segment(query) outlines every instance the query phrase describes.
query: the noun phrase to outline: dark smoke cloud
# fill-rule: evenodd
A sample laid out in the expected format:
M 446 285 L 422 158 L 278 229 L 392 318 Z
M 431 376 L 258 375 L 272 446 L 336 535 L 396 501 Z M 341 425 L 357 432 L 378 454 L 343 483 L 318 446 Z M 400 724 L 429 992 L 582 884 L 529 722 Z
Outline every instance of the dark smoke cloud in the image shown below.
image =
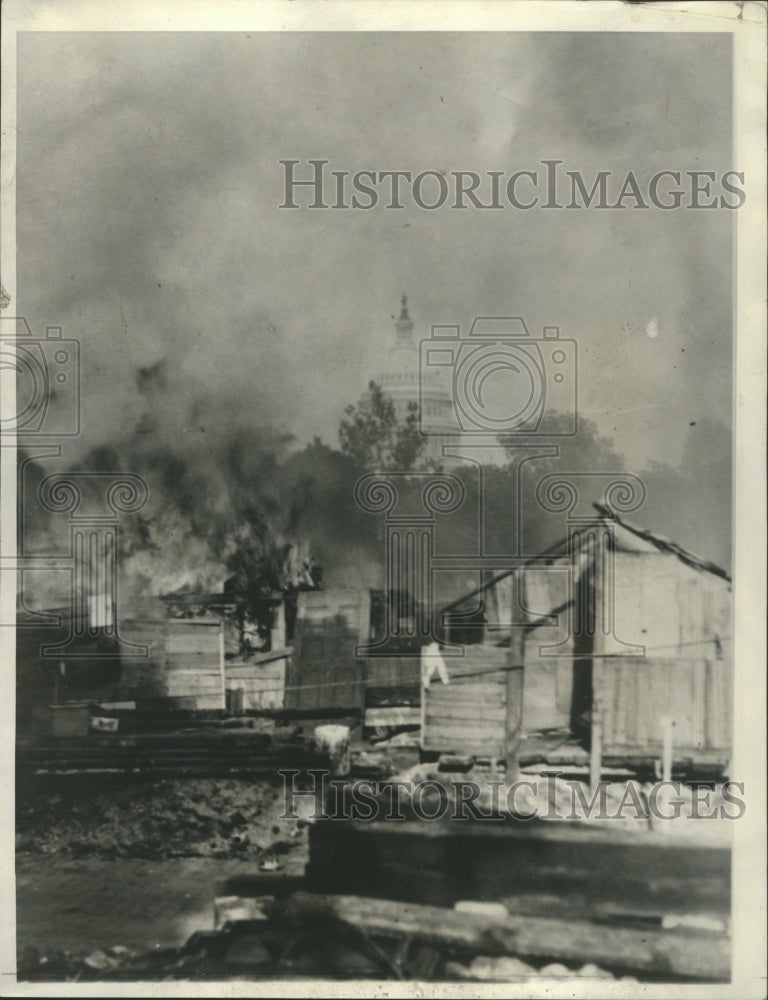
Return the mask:
M 214 579 L 233 533 L 240 531 L 254 490 L 280 544 L 301 544 L 310 515 L 323 519 L 322 502 L 277 492 L 286 455 L 317 435 L 334 443 L 339 416 L 383 365 L 392 335 L 390 316 L 402 289 L 408 288 L 418 336 L 428 336 L 430 323 L 467 323 L 474 314 L 524 314 L 533 329 L 553 323 L 579 341 L 581 407 L 636 471 L 654 459 L 675 468 L 682 462 L 689 425 L 709 417 L 728 425 L 731 405 L 731 213 L 723 212 L 335 212 L 281 212 L 281 157 L 324 157 L 343 169 L 533 169 L 546 156 L 579 170 L 731 169 L 730 40 L 718 35 L 415 33 L 290 35 L 28 33 L 20 37 L 18 169 L 18 306 L 36 331 L 53 322 L 81 341 L 83 360 L 83 435 L 68 446 L 65 461 L 124 467 L 145 474 L 154 493 L 147 538 L 168 546 L 168 565 L 198 563 L 201 577 Z M 722 538 L 730 532 L 723 517 L 709 527 Z

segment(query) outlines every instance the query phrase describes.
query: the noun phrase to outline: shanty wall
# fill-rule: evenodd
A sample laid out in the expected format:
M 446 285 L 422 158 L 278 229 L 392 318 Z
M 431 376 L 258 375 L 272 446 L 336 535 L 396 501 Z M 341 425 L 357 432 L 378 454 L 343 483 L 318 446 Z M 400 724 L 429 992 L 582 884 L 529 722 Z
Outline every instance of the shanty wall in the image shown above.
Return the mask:
M 38 614 L 19 614 L 16 632 L 16 716 L 20 733 L 24 730 L 38 707 L 52 704 L 57 701 L 114 698 L 120 684 L 120 659 L 115 653 L 113 641 L 103 628 L 91 633 L 87 627 L 90 623 L 73 618 L 70 606 L 41 612 L 49 617 L 58 625 L 43 626 Z M 68 643 L 61 653 L 43 656 L 44 647 Z M 72 631 L 85 632 L 75 642 L 67 643 Z M 63 663 L 64 675 L 60 674 Z
M 731 585 L 720 576 L 689 566 L 670 553 L 614 551 L 611 578 L 598 576 L 597 603 L 606 602 L 614 616 L 612 634 L 604 635 L 601 630 L 575 653 L 570 635 L 569 564 L 565 560 L 525 571 L 524 606 L 529 623 L 524 644 L 523 730 L 527 732 L 573 726 L 575 685 L 585 683 L 593 714 L 602 720 L 602 755 L 636 759 L 661 756 L 665 726 L 672 723 L 673 758 L 724 764 L 730 755 L 732 698 Z M 434 676 L 423 696 L 423 744 L 425 749 L 493 755 L 502 753 L 505 709 L 504 673 L 460 679 L 453 675 L 505 666 L 507 649 L 493 644 L 508 638 L 511 601 L 508 583 L 488 590 L 483 614 L 490 623 L 480 644 L 466 646 L 465 660 L 445 660 L 452 683 L 445 686 Z M 557 624 L 533 626 L 534 621 L 558 608 Z M 645 647 L 645 657 L 631 656 L 627 643 Z
M 372 729 L 405 726 L 417 726 L 421 724 L 421 664 L 419 652 L 415 650 L 409 656 L 368 658 L 363 662 L 365 690 L 365 726 Z
M 449 684 L 443 683 L 437 674 L 433 674 L 428 688 L 422 692 L 422 747 L 430 751 L 453 752 L 498 758 L 504 756 L 504 732 L 506 697 L 506 676 L 502 668 L 508 663 L 508 648 L 483 644 L 466 646 L 464 657 L 444 657 L 449 679 Z
M 566 606 L 569 599 L 570 560 L 558 560 L 546 568 L 528 569 L 524 571 L 525 595 L 524 599 L 526 616 L 531 623 L 551 614 L 557 609 L 556 624 L 531 626 L 525 634 L 524 655 L 523 730 L 527 732 L 570 727 L 571 708 L 574 677 L 573 642 L 569 626 L 569 610 Z
M 124 657 L 122 665 L 122 687 L 126 695 L 143 698 L 172 698 L 181 706 L 198 709 L 225 709 L 223 634 L 221 622 L 207 619 L 131 619 L 121 624 L 121 635 L 124 640 L 148 646 L 148 657 L 142 658 Z
M 672 733 L 674 758 L 727 760 L 730 752 L 732 699 L 732 595 L 728 581 L 684 564 L 673 555 L 617 552 L 615 556 L 615 636 L 598 636 L 596 651 L 610 654 L 608 659 L 593 661 L 594 709 L 601 713 L 603 754 L 633 755 L 658 754 L 662 746 L 665 720 L 674 722 Z M 644 659 L 621 655 L 626 650 L 617 639 L 646 646 Z
M 357 711 L 363 711 L 363 665 L 354 657 L 355 646 L 370 641 L 371 592 L 364 589 L 335 589 L 323 591 L 306 591 L 299 594 L 294 640 L 294 652 L 288 664 L 284 707 L 292 709 L 348 708 Z
M 285 698 L 285 682 L 288 659 L 287 651 L 278 651 L 257 656 L 245 661 L 227 662 L 225 667 L 227 691 L 241 691 L 241 706 L 243 710 L 283 708 Z
M 355 657 L 355 646 L 377 641 L 383 635 L 384 617 L 381 606 L 381 596 L 367 589 L 338 589 L 299 593 L 292 656 L 288 662 L 286 677 L 285 707 L 293 709 L 348 709 L 364 713 L 364 725 L 373 728 L 420 724 L 420 662 L 417 646 L 406 650 L 407 642 L 403 641 L 403 655 L 363 657 Z
M 488 624 L 481 636 L 482 643 L 465 646 L 464 658 L 445 658 L 450 684 L 444 685 L 435 673 L 428 688 L 423 691 L 423 749 L 503 757 L 506 699 L 505 668 L 509 654 L 508 642 L 513 619 L 534 621 L 567 603 L 569 595 L 569 562 L 554 560 L 549 566 L 525 571 L 524 608 L 513 614 L 512 578 L 508 576 L 484 592 L 483 615 Z M 569 635 L 568 610 L 564 609 L 556 616 L 557 624 L 527 628 L 524 640 L 523 731 L 569 728 L 573 679 L 573 642 Z

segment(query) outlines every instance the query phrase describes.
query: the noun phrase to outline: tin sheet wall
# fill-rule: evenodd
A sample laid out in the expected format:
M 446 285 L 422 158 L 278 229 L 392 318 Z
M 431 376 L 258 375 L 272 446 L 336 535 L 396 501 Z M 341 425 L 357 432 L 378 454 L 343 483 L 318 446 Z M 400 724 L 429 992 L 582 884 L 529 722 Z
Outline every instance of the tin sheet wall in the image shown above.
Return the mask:
M 526 732 L 569 727 L 570 721 L 574 672 L 573 641 L 569 628 L 570 560 L 562 560 L 544 568 L 526 569 L 525 574 L 525 604 L 526 616 L 532 623 L 547 615 L 556 618 L 555 624 L 532 627 L 526 632 L 524 654 L 525 665 L 523 727 Z
M 613 634 L 599 637 L 596 650 L 609 656 L 594 662 L 595 711 L 603 713 L 603 753 L 631 753 L 658 752 L 662 745 L 664 720 L 674 721 L 673 740 L 675 755 L 727 757 L 731 743 L 732 679 L 732 599 L 730 583 L 718 576 L 686 566 L 673 555 L 615 553 L 613 610 L 615 619 Z M 630 656 L 626 642 L 645 647 L 645 657 Z

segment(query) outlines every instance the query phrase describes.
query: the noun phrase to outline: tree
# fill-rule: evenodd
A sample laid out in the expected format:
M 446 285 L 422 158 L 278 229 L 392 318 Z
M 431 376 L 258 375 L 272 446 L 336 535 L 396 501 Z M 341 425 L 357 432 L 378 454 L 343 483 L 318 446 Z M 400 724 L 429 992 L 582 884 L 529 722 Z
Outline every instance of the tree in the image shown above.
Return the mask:
M 359 468 L 372 471 L 396 471 L 407 472 L 418 468 L 436 470 L 436 463 L 424 456 L 428 440 L 419 432 L 419 408 L 417 403 L 409 402 L 404 416 L 399 416 L 394 402 L 374 381 L 370 381 L 367 393 L 355 404 L 348 405 L 344 410 L 345 416 L 339 427 L 339 438 L 342 451 L 352 459 Z

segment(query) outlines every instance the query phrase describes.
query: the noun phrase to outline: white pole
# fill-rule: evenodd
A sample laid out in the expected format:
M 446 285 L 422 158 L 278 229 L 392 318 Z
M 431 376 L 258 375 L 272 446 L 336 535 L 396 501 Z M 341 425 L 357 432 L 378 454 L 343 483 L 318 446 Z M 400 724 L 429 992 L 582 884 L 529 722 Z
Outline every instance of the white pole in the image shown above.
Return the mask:
M 667 782 L 671 781 L 673 758 L 673 731 L 676 720 L 666 717 L 662 721 L 663 742 L 662 761 L 662 781 Z

